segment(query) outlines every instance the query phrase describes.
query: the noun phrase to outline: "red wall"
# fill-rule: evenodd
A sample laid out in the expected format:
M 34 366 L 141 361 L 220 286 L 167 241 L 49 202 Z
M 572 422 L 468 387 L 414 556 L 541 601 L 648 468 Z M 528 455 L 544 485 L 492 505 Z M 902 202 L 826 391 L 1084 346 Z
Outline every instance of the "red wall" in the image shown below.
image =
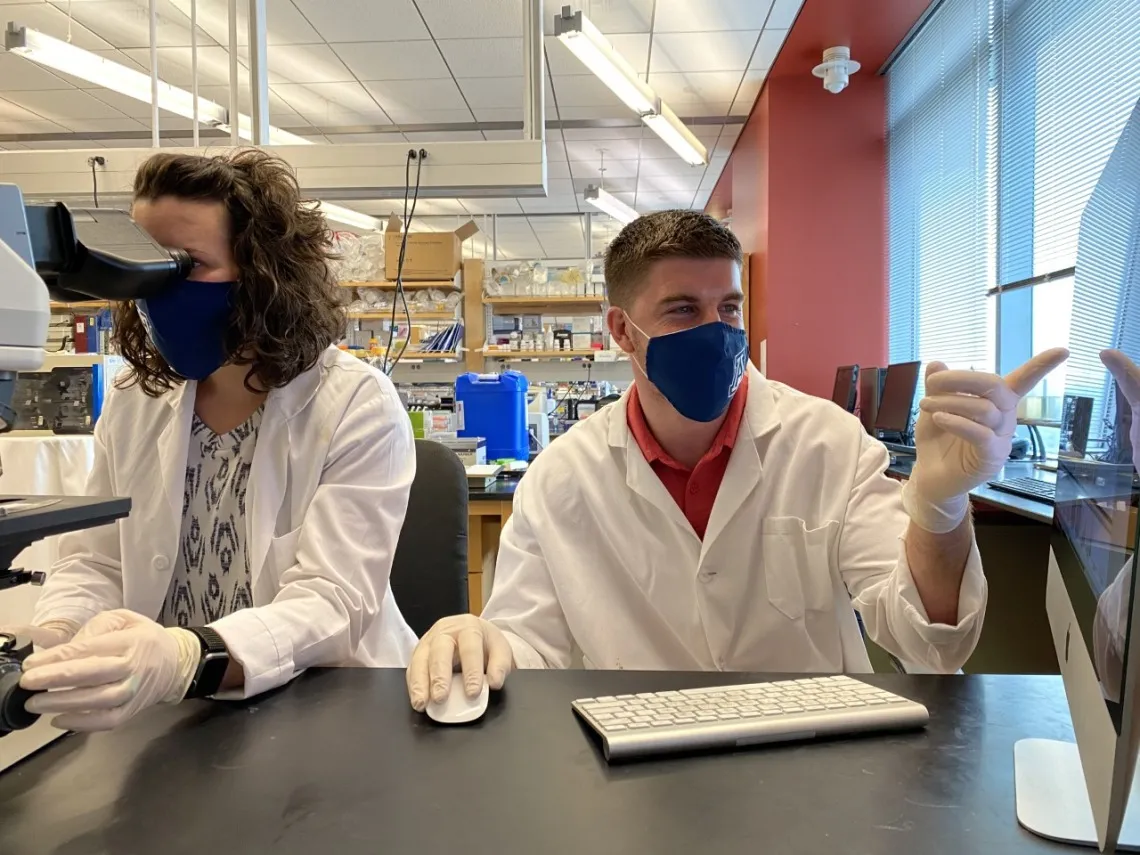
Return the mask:
M 849 0 L 806 0 L 706 208 L 714 213 L 732 210 L 732 227 L 751 256 L 749 324 L 755 363 L 760 363 L 760 341 L 767 339 L 767 375 L 809 393 L 829 397 L 838 365 L 883 366 L 887 361 L 887 297 L 885 187 L 885 80 L 876 72 L 925 9 L 930 0 L 860 0 L 857 17 Z M 863 67 L 844 92 L 832 96 L 810 72 L 826 47 L 846 44 Z

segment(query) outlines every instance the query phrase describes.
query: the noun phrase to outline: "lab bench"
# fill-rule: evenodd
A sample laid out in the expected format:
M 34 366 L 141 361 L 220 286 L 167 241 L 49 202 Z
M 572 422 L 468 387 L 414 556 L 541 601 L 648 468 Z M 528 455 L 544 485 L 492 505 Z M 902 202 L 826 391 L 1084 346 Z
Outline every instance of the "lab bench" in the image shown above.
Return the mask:
M 484 567 L 493 569 L 498 550 L 501 532 L 512 512 L 513 495 L 519 480 L 513 479 L 499 479 L 487 487 L 469 489 L 468 572 L 469 609 L 472 614 L 480 614 L 485 600 L 484 591 L 490 591 L 491 574 L 487 574 L 485 583 Z

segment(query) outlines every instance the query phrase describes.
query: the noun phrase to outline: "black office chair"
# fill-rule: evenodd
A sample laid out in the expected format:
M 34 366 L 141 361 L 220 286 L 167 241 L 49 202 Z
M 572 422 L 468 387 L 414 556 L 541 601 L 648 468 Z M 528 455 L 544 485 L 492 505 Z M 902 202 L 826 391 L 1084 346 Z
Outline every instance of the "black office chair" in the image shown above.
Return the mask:
M 408 508 L 395 553 L 391 575 L 391 587 L 403 616 L 416 634 L 422 636 L 440 617 L 467 612 L 469 606 L 467 580 L 468 536 L 468 489 L 465 467 L 455 453 L 437 442 L 416 439 L 415 444 L 417 471 L 411 488 Z

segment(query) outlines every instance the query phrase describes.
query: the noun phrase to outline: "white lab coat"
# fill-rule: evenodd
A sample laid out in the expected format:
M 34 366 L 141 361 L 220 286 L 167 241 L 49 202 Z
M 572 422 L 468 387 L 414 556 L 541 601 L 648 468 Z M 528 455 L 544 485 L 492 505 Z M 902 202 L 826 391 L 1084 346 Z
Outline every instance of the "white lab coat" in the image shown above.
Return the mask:
M 858 420 L 832 404 L 769 381 L 750 365 L 748 399 L 739 433 L 702 542 L 642 454 L 627 425 L 627 396 L 574 427 L 539 456 L 515 492 L 512 514 L 502 535 L 493 591 L 482 615 L 505 632 L 519 667 L 569 667 L 575 664 L 604 669 L 741 670 L 761 672 L 869 672 L 870 664 L 854 613 L 859 610 L 870 638 L 900 658 L 928 670 L 953 673 L 969 657 L 980 633 L 987 591 L 976 544 L 972 548 L 960 590 L 959 623 L 955 627 L 929 623 L 907 564 L 902 536 L 908 524 L 897 483 L 883 475 L 889 459 L 883 446 L 865 434 Z
M 285 683 L 307 667 L 326 665 L 405 666 L 416 641 L 391 594 L 389 575 L 416 465 L 411 427 L 390 379 L 355 358 L 329 347 L 312 369 L 267 396 L 248 486 L 246 523 L 254 605 L 212 623 L 245 671 L 245 698 Z M 155 399 L 135 387 L 113 391 L 95 431 L 96 454 L 86 493 L 131 497 L 131 516 L 111 525 L 65 535 L 61 543 L 61 554 L 38 601 L 35 622 L 64 617 L 82 624 L 104 609 L 126 608 L 156 619 L 167 594 L 180 545 L 185 477 L 196 384 L 188 382 Z

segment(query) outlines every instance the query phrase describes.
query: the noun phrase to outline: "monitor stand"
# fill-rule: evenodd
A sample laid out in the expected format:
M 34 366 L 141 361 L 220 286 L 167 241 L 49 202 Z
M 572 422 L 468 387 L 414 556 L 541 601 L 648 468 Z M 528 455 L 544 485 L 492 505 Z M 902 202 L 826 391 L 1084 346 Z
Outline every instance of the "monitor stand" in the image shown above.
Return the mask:
M 1016 808 L 1018 823 L 1029 831 L 1043 838 L 1064 843 L 1096 848 L 1098 844 L 1095 824 L 1077 744 L 1046 739 L 1022 739 L 1014 746 Z M 1134 781 L 1117 847 L 1118 851 L 1140 851 L 1140 798 Z

